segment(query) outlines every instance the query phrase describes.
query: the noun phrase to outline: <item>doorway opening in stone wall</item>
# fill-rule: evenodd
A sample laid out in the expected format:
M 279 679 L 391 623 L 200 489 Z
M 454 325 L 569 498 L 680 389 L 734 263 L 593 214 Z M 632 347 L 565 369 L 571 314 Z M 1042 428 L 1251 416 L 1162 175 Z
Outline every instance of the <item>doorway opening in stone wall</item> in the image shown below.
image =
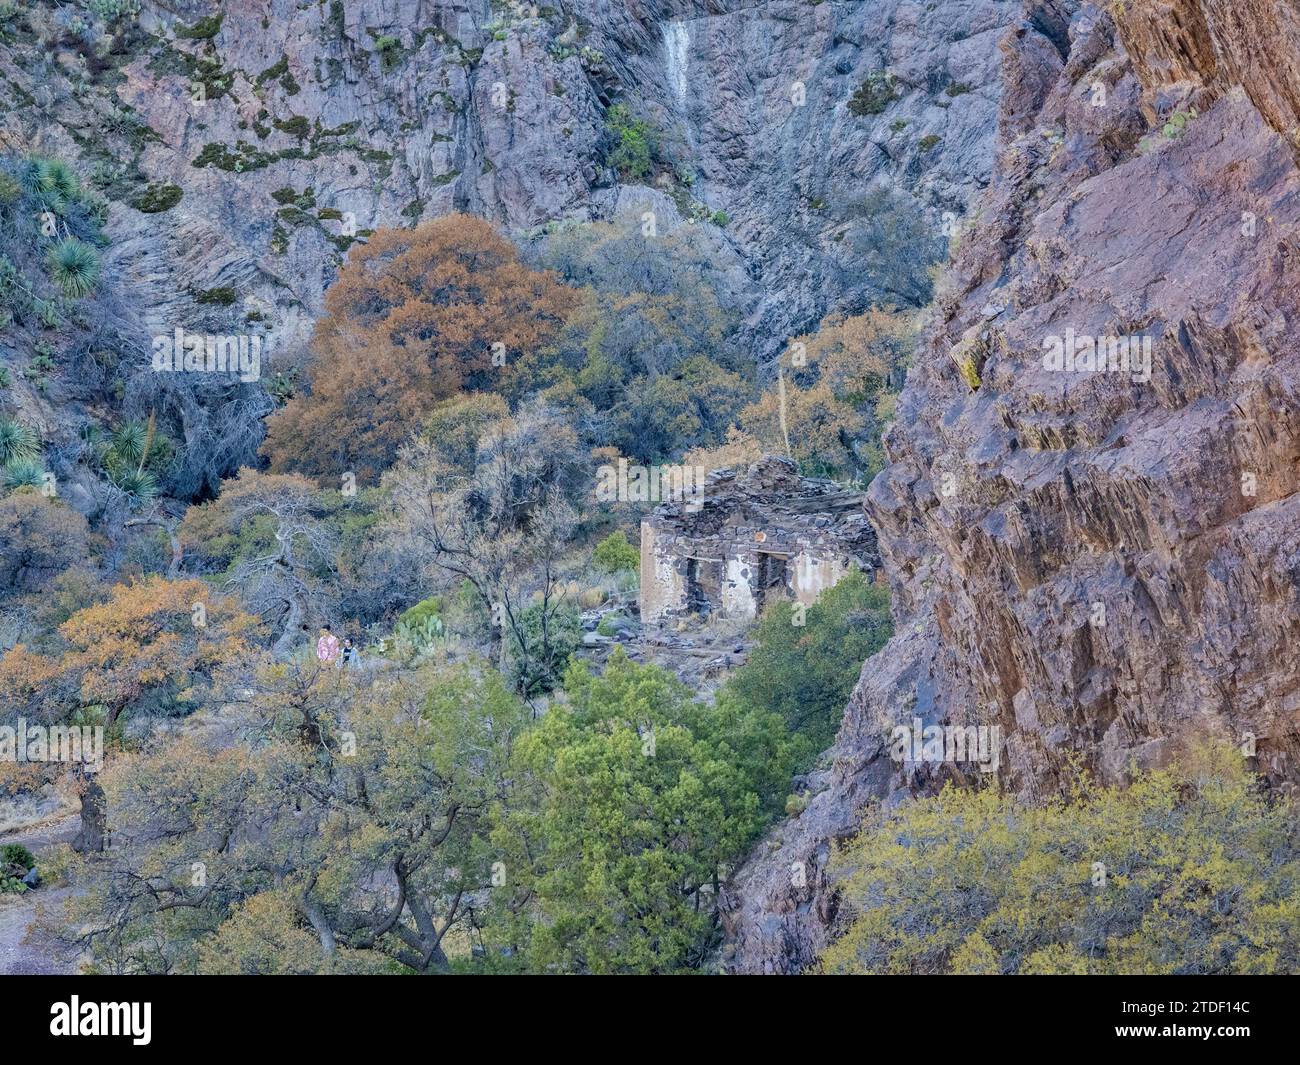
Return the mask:
M 721 589 L 721 577 L 718 571 L 719 563 L 709 559 L 688 558 L 686 568 L 686 603 L 688 611 L 707 617 L 719 601 Z
M 787 597 L 787 576 L 788 556 L 771 553 L 759 552 L 755 598 L 756 610 L 761 613 L 767 602 Z

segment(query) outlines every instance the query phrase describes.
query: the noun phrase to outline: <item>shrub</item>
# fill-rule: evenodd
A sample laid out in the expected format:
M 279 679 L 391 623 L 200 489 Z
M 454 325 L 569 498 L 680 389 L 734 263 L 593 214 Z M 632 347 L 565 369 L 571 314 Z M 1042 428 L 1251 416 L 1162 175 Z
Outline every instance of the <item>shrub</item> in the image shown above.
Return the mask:
M 31 851 L 21 844 L 12 843 L 0 846 L 0 869 L 7 865 L 16 865 L 21 867 L 24 874 L 34 866 L 36 861 Z
M 131 206 L 144 213 L 160 213 L 171 209 L 177 205 L 183 197 L 183 190 L 177 185 L 166 183 L 150 183 L 143 192 L 132 201 Z
M 141 8 L 140 0 L 85 0 L 85 6 L 92 12 L 111 26 L 128 19 L 134 19 L 139 15 Z
M 84 517 L 58 500 L 37 493 L 19 492 L 0 499 L 0 597 L 42 589 L 47 592 L 47 602 L 58 599 L 56 587 L 59 573 L 79 562 L 85 563 L 90 556 L 89 529 Z
M 612 574 L 622 571 L 638 569 L 640 564 L 639 548 L 629 542 L 624 532 L 620 529 L 612 533 L 598 544 L 593 553 L 593 563 L 600 571 Z
M 525 652 L 515 632 L 511 631 L 509 673 L 518 691 L 527 699 L 551 690 L 563 678 L 573 652 L 581 641 L 581 627 L 579 614 L 576 608 L 562 604 L 558 607 L 552 602 L 545 611 L 540 601 L 525 608 L 519 620 L 527 647 Z
M 656 148 L 654 132 L 647 122 L 633 116 L 626 104 L 616 104 L 609 109 L 606 116 L 606 125 L 614 143 L 608 158 L 608 164 L 623 177 L 638 180 L 644 178 L 650 171 Z
M 847 105 L 849 112 L 858 117 L 877 115 L 884 111 L 888 106 L 899 98 L 894 77 L 886 72 L 879 71 L 869 74 L 849 100 Z
M 229 306 L 235 303 L 238 299 L 238 295 L 235 289 L 229 286 L 220 286 L 209 289 L 192 291 L 196 303 L 204 305 Z
M 17 0 L 0 0 L 0 42 L 11 43 L 16 39 L 16 32 L 13 24 L 18 13 L 18 7 Z
M 216 36 L 222 25 L 224 14 L 200 18 L 193 26 L 177 25 L 177 37 L 193 40 L 205 40 Z
M 388 35 L 381 35 L 375 39 L 375 48 L 380 57 L 381 67 L 386 72 L 392 69 L 400 62 L 402 55 L 400 40 L 396 37 Z
M 20 271 L 8 256 L 0 254 L 0 306 L 6 317 L 6 324 L 16 318 L 22 318 L 31 306 L 33 301 L 31 292 Z
M 1268 800 L 1234 747 L 1196 750 L 1173 768 L 1143 773 L 1127 788 L 1101 788 L 1085 780 L 1069 794 L 1035 807 L 993 789 L 945 791 L 871 817 L 857 839 L 832 859 L 831 874 L 842 884 L 841 937 L 823 953 L 823 965 L 831 973 L 950 974 L 1258 974 L 1295 972 L 1300 965 L 1300 835 L 1294 799 Z
M 14 177 L 6 171 L 0 171 L 0 204 L 10 205 L 18 201 L 22 195 L 22 187 Z

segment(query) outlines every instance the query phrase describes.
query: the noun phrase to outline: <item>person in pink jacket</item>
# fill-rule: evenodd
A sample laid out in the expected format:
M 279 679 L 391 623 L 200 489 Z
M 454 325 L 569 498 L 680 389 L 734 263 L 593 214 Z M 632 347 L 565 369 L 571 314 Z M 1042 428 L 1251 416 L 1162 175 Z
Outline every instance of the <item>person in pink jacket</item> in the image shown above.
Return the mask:
M 339 640 L 332 633 L 330 628 L 327 624 L 321 628 L 319 638 L 317 642 L 317 657 L 322 663 L 331 664 L 338 661 L 340 650 Z

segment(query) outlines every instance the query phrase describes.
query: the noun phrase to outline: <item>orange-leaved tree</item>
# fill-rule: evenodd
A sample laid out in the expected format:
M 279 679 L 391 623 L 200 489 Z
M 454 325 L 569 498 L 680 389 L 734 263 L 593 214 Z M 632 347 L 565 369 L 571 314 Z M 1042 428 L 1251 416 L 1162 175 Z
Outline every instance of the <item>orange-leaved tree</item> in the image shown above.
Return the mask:
M 20 643 L 0 659 L 0 704 L 34 712 L 46 720 L 58 720 L 83 708 L 102 707 L 107 725 L 113 723 L 127 706 L 143 703 L 147 709 L 165 709 L 190 701 L 193 687 L 209 679 L 219 665 L 253 653 L 258 622 L 228 598 L 215 595 L 206 583 L 198 580 L 171 581 L 155 576 L 142 581 L 116 586 L 107 601 L 79 610 L 58 629 L 63 646 L 54 657 L 34 655 Z
M 336 484 L 349 471 L 369 483 L 390 465 L 431 404 L 463 391 L 492 388 L 516 361 L 550 339 L 576 303 L 577 294 L 548 271 L 534 271 L 520 261 L 517 249 L 485 220 L 454 213 L 425 223 L 414 230 L 382 229 L 354 251 L 325 297 L 325 312 L 314 332 L 309 393 L 296 395 L 270 419 L 264 449 L 275 472 L 294 471 Z

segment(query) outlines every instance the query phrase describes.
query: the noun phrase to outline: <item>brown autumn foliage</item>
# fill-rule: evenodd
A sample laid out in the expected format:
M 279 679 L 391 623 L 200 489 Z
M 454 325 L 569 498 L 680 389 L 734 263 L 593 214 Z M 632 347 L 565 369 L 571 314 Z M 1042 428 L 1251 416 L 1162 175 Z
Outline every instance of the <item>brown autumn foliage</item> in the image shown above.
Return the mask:
M 58 500 L 48 498 L 36 491 L 23 490 L 14 492 L 0 500 L 0 597 L 17 592 L 31 592 L 47 587 L 57 574 L 71 565 L 85 560 L 89 550 L 90 532 L 85 518 Z
M 535 271 L 520 262 L 516 248 L 486 221 L 457 213 L 430 221 L 413 230 L 379 229 L 364 246 L 355 249 L 325 299 L 325 313 L 315 329 L 309 394 L 299 394 L 270 419 L 264 450 L 275 472 L 294 471 L 336 485 L 344 472 L 353 471 L 362 484 L 373 483 L 390 464 L 432 404 L 462 392 L 495 387 L 520 359 L 551 339 L 578 298 L 550 272 Z M 493 345 L 504 345 L 504 367 L 493 365 Z
M 892 418 L 892 393 L 901 387 L 907 356 L 915 342 L 918 326 L 916 316 L 884 308 L 849 317 L 833 314 L 824 319 L 814 333 L 794 338 L 778 362 L 781 378 L 741 411 L 722 446 L 688 451 L 687 462 L 711 468 L 751 462 L 764 453 L 787 454 L 806 474 L 824 476 L 856 476 L 868 481 L 880 467 L 879 438 L 886 422 Z

